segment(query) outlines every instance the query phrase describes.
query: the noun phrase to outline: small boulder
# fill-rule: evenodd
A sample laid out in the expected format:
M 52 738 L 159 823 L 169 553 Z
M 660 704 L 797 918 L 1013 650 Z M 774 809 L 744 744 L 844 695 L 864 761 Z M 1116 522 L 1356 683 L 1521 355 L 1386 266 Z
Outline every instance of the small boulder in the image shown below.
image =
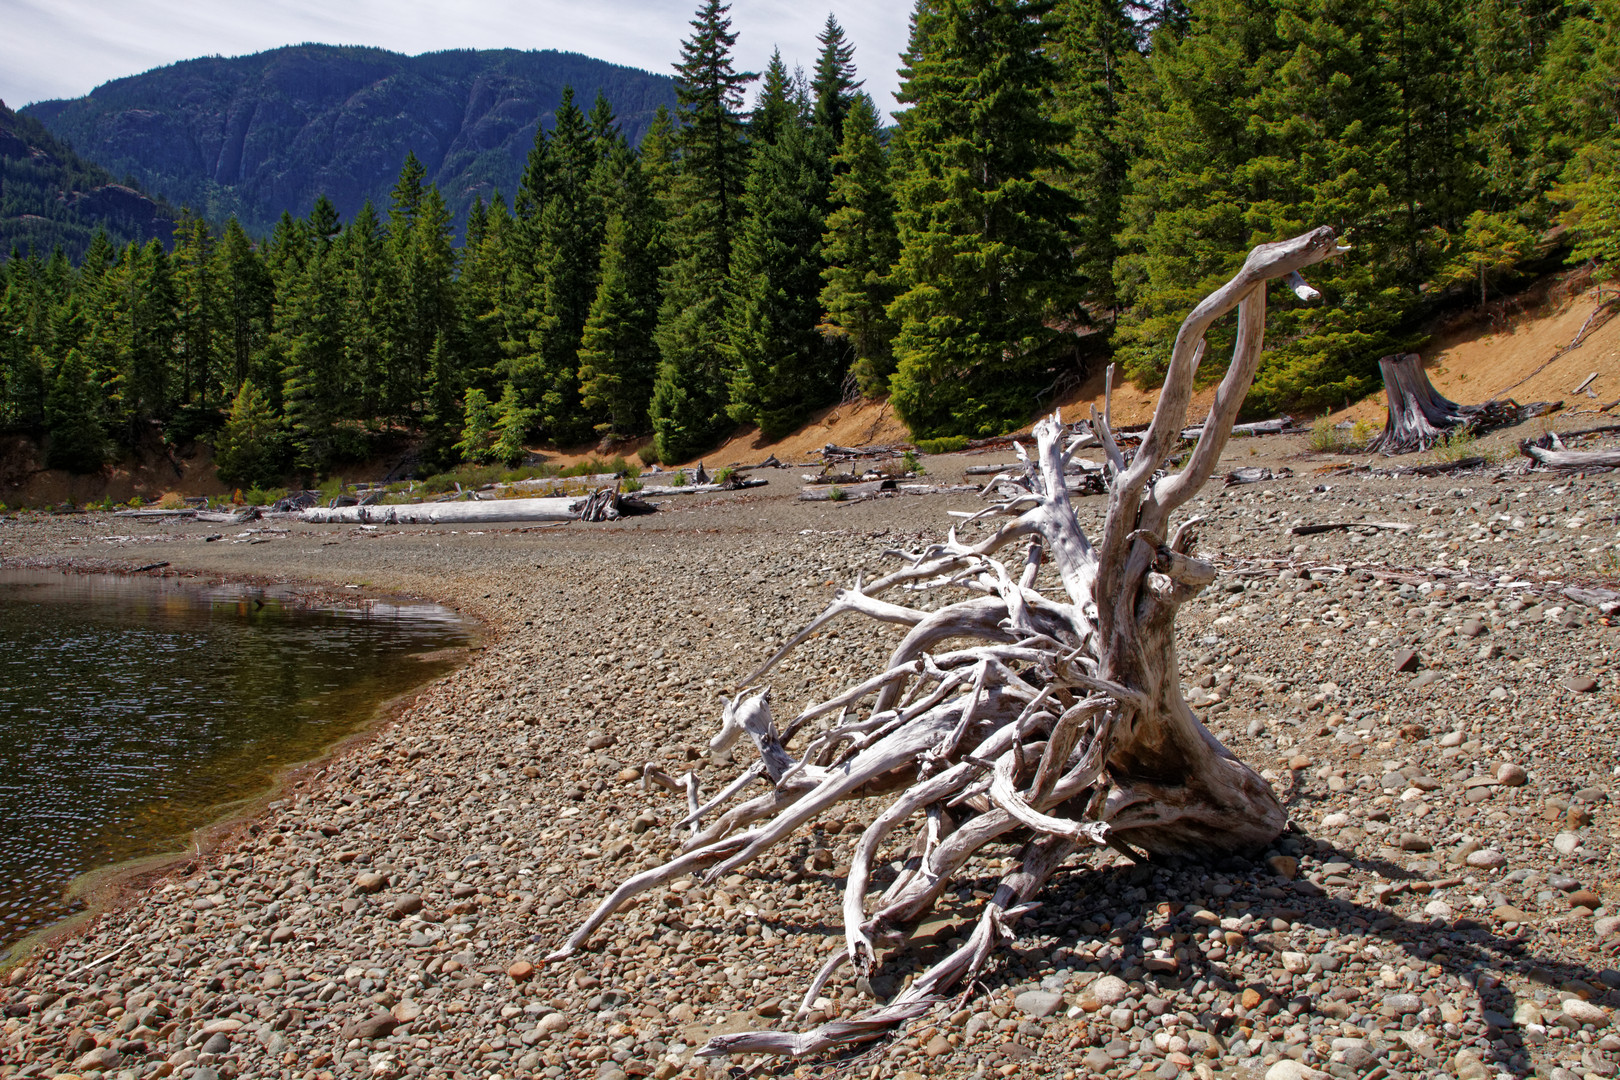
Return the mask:
M 1528 778 L 1526 770 L 1517 764 L 1505 763 L 1497 769 L 1496 778 L 1500 784 L 1507 787 L 1515 787 L 1524 786 L 1527 782 Z
M 520 960 L 512 964 L 508 969 L 507 973 L 515 982 L 524 982 L 532 978 L 536 970 L 532 963 Z
M 391 1034 L 400 1022 L 391 1012 L 382 1011 L 373 1014 L 357 1024 L 355 1030 L 355 1037 L 362 1039 L 373 1039 L 384 1038 Z
M 403 894 L 396 899 L 390 907 L 388 914 L 389 918 L 397 921 L 421 911 L 423 907 L 423 900 L 418 894 Z
M 385 875 L 372 871 L 361 872 L 355 879 L 354 884 L 355 889 L 364 894 L 375 894 L 387 886 L 388 880 Z
M 1094 982 L 1090 989 L 1091 994 L 1103 1007 L 1111 1007 L 1120 1003 L 1130 995 L 1130 987 L 1123 979 L 1113 975 L 1105 975 Z
M 1393 669 L 1398 672 L 1412 672 L 1417 670 L 1419 666 L 1419 657 L 1416 651 L 1410 648 L 1404 648 L 1396 651 L 1393 660 Z
M 1562 1003 L 1562 1010 L 1565 1016 L 1581 1024 L 1601 1029 L 1609 1025 L 1610 1021 L 1609 1013 L 1600 1006 L 1578 998 L 1572 998 Z
M 1052 992 L 1035 990 L 1021 993 L 1016 996 L 1014 1003 L 1016 1008 L 1027 1015 L 1037 1018 L 1049 1017 L 1059 1010 L 1063 1002 L 1062 994 Z

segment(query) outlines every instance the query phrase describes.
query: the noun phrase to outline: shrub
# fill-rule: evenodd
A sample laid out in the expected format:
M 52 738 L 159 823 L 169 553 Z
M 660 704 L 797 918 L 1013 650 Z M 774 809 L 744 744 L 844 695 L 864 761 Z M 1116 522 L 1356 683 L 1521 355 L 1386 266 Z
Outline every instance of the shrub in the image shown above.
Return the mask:
M 184 497 L 177 491 L 164 492 L 155 505 L 159 508 L 166 510 L 177 510 L 184 509 L 186 505 Z
M 916 452 L 911 450 L 908 450 L 903 453 L 902 462 L 905 472 L 917 475 L 922 475 L 927 471 L 921 464 Z
M 678 471 L 675 475 L 672 481 L 672 486 L 677 487 L 682 487 L 687 486 L 688 482 L 687 476 L 684 471 Z
M 919 439 L 916 445 L 918 450 L 926 454 L 943 454 L 956 452 L 966 449 L 968 440 L 966 436 L 957 435 L 930 439 Z
M 637 455 L 643 465 L 649 466 L 658 462 L 659 457 L 655 444 L 649 443 L 638 450 Z
M 829 500 L 834 502 L 843 501 L 847 498 L 846 494 L 841 487 L 834 485 L 829 489 L 828 496 Z
M 1477 437 L 1473 430 L 1466 428 L 1459 428 L 1446 435 L 1432 447 L 1432 458 L 1438 462 L 1454 462 L 1471 457 L 1481 457 L 1487 462 L 1496 462 L 1500 456 L 1499 451 L 1482 447 L 1477 444 Z
M 639 479 L 632 477 L 628 477 L 621 483 L 621 491 L 624 493 L 632 493 L 642 491 L 644 486 Z
M 246 505 L 257 506 L 264 506 L 271 505 L 287 497 L 287 488 L 259 488 L 255 487 L 246 492 L 243 496 L 243 500 Z
M 729 467 L 719 469 L 714 475 L 712 482 L 716 484 L 724 485 L 730 483 L 734 478 L 736 474 L 736 470 Z
M 1335 426 L 1329 415 L 1325 414 L 1313 422 L 1308 440 L 1308 445 L 1311 450 L 1319 452 L 1332 452 L 1339 449 L 1339 437 Z

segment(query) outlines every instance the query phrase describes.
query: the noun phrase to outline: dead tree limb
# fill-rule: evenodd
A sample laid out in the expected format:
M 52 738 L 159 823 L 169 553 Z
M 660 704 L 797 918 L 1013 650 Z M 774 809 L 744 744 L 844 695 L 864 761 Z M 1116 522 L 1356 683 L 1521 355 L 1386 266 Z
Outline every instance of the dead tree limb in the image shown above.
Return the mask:
M 978 851 L 1005 836 L 1023 846 L 965 942 L 880 1008 L 801 1033 L 769 1031 L 717 1036 L 701 1053 L 805 1054 L 875 1039 L 979 976 L 1053 872 L 1076 850 L 1141 849 L 1153 855 L 1205 856 L 1262 847 L 1280 834 L 1286 816 L 1269 783 L 1225 748 L 1197 719 L 1181 693 L 1175 642 L 1176 610 L 1215 579 L 1215 566 L 1192 555 L 1194 518 L 1172 528 L 1171 516 L 1210 480 L 1261 358 L 1268 284 L 1340 253 L 1333 230 L 1321 228 L 1291 240 L 1255 247 L 1235 277 L 1193 309 L 1176 340 L 1155 416 L 1133 457 L 1123 456 L 1103 414 L 1091 422 L 1107 456 L 1105 524 L 1096 544 L 1082 530 L 1064 477 L 1076 437 L 1055 416 L 1036 424 L 1034 457 L 1016 445 L 1025 467 L 998 478 L 996 501 L 957 528 L 996 526 L 974 542 L 952 529 L 946 541 L 899 553 L 902 568 L 839 594 L 818 623 L 852 612 L 908 627 L 881 670 L 831 700 L 807 706 L 779 734 L 764 691 L 728 700 L 718 747 L 747 731 L 762 757 L 752 776 L 771 785 L 686 840 L 680 857 L 625 881 L 550 958 L 570 957 L 633 895 L 692 871 L 713 880 L 755 860 L 841 801 L 879 797 L 883 805 L 857 844 L 843 899 L 846 950 L 812 979 L 812 997 L 844 963 L 864 975 L 879 966 L 878 944 L 931 907 Z M 1239 323 L 1235 352 L 1185 467 L 1175 474 L 1159 470 L 1180 442 L 1208 327 L 1236 309 Z M 969 597 L 929 611 L 880 599 L 897 588 L 908 593 L 961 588 Z M 903 846 L 910 853 L 903 872 L 879 898 L 868 897 L 869 869 Z M 1057 571 L 1051 595 L 1035 587 L 1045 564 Z M 744 683 L 762 680 L 801 635 Z
M 1520 452 L 1531 460 L 1531 468 L 1540 467 L 1562 472 L 1599 471 L 1620 468 L 1620 449 L 1585 451 L 1567 450 L 1557 435 L 1550 433 L 1536 440 L 1520 442 Z

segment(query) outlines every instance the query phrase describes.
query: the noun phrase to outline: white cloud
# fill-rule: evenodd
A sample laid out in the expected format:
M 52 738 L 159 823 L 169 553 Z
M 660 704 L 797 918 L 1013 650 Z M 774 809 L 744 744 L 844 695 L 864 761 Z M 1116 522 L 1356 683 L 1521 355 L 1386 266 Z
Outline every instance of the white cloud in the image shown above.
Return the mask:
M 698 0 L 205 0 L 0 0 L 0 98 L 13 107 L 48 98 L 81 96 L 106 81 L 197 56 L 245 54 L 301 42 L 370 45 L 410 54 L 453 48 L 562 49 L 667 75 L 677 58 Z M 893 109 L 899 52 L 904 48 L 910 4 L 907 0 L 824 0 L 820 4 L 778 0 L 735 0 L 731 13 L 739 68 L 761 71 L 776 46 L 789 66 L 812 71 L 818 49 L 816 38 L 830 9 L 855 47 L 861 76 L 883 110 Z

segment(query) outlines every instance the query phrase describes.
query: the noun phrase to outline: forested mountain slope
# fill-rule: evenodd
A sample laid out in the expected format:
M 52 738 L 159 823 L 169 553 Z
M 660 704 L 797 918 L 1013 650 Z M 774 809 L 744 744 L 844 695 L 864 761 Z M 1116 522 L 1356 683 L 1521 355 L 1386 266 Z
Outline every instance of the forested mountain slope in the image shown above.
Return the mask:
M 458 226 L 478 195 L 489 203 L 494 189 L 513 194 L 539 124 L 551 125 L 566 84 L 587 104 L 602 91 L 632 144 L 639 141 L 659 105 L 674 106 L 673 79 L 573 54 L 552 51 L 460 50 L 410 57 L 374 48 L 304 44 L 243 57 L 194 59 L 107 83 L 81 99 L 30 104 L 24 111 L 102 165 L 218 222 L 234 214 L 251 233 L 268 232 L 283 210 L 304 215 L 324 192 L 347 221 L 367 199 L 384 206 L 406 150 L 413 151 L 441 190 Z
M 85 161 L 51 135 L 38 121 L 19 115 L 0 102 L 0 260 L 15 246 L 48 254 L 59 245 L 75 261 L 83 255 L 97 229 L 103 227 L 118 244 L 159 238 L 168 241 L 173 229 L 173 210 L 116 181 L 104 168 Z

